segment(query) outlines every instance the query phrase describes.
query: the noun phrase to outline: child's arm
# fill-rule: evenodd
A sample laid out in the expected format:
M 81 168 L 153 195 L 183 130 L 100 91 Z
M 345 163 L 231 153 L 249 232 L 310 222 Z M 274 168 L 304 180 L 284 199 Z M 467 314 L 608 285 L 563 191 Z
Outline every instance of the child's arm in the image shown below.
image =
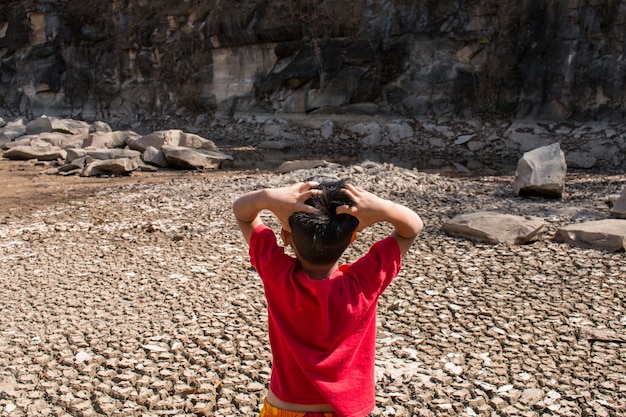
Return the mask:
M 423 228 L 423 223 L 419 215 L 407 207 L 379 197 L 371 193 L 353 185 L 347 184 L 344 192 L 354 201 L 354 206 L 342 206 L 337 208 L 337 214 L 345 213 L 353 215 L 359 219 L 359 223 L 358 230 L 360 231 L 376 223 L 383 222 L 388 222 L 392 224 L 395 230 L 391 234 L 396 240 L 400 248 L 402 255 L 406 253 Z
M 288 219 L 292 213 L 301 211 L 310 212 L 316 212 L 316 209 L 304 202 L 321 190 L 311 189 L 319 184 L 315 182 L 306 182 L 280 188 L 271 188 L 258 190 L 247 193 L 238 198 L 233 205 L 233 211 L 246 242 L 250 243 L 250 238 L 254 229 L 262 223 L 259 213 L 265 209 L 270 210 L 280 221 L 283 229 L 290 231 Z

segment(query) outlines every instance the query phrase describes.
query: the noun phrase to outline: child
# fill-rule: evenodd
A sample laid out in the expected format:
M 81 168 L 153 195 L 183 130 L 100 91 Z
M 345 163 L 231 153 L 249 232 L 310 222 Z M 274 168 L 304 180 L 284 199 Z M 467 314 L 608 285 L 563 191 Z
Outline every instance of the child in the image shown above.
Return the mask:
M 234 214 L 245 239 L 248 243 L 251 262 L 262 279 L 267 303 L 269 337 L 273 358 L 270 385 L 260 416 L 320 416 L 359 417 L 368 415 L 375 406 L 375 385 L 374 370 L 376 326 L 376 307 L 379 296 L 400 270 L 402 258 L 423 228 L 422 219 L 409 208 L 382 198 L 344 181 L 326 183 L 306 182 L 285 187 L 252 191 L 238 198 L 233 205 Z M 374 244 L 366 254 L 352 263 L 339 265 L 338 261 L 344 251 L 362 229 L 379 222 L 390 222 L 394 229 L 390 236 Z M 277 241 L 274 232 L 262 222 L 259 213 L 266 209 L 271 211 L 282 224 L 281 236 L 283 243 L 292 247 L 296 258 L 287 255 Z

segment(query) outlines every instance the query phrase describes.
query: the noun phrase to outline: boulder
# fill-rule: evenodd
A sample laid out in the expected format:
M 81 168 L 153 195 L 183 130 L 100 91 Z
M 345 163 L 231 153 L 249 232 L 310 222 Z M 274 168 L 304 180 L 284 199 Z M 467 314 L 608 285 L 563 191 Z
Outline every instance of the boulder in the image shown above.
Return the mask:
M 608 251 L 609 252 L 623 252 L 626 248 L 626 220 L 618 219 L 606 219 L 604 220 L 592 221 L 576 224 L 566 226 L 558 229 L 555 235 L 554 240 L 558 242 L 568 243 L 572 245 L 584 248 L 589 248 Z
M 179 141 L 178 146 L 212 151 L 218 151 L 217 147 L 213 141 L 206 139 L 196 134 L 188 133 L 183 133 L 180 137 Z
M 55 146 L 50 145 L 48 146 L 19 146 L 13 147 L 3 153 L 3 157 L 8 159 L 17 160 L 27 160 L 36 159 L 42 161 L 52 161 L 58 159 L 65 159 L 67 154 L 65 150 Z
M 175 168 L 190 169 L 218 169 L 222 167 L 226 164 L 232 161 L 232 157 L 221 152 L 202 149 L 194 149 L 185 147 L 168 145 L 162 145 L 161 150 L 168 162 L 168 166 Z
M 139 165 L 137 160 L 126 158 L 117 158 L 119 159 L 96 160 L 88 162 L 80 176 L 86 177 L 106 175 L 127 175 L 136 170 Z
M 59 119 L 52 117 L 50 118 L 51 122 L 52 132 L 58 132 L 70 134 L 74 135 L 83 134 L 88 134 L 90 130 L 90 125 L 86 122 L 80 120 L 68 119 Z
M 502 243 L 515 244 L 524 244 L 536 240 L 539 236 L 545 232 L 545 224 L 543 220 L 537 217 L 512 215 L 489 211 L 481 211 L 457 216 L 444 223 L 443 230 L 450 235 L 466 238 L 473 241 L 494 244 Z
M 286 173 L 298 170 L 305 169 L 313 169 L 319 167 L 327 166 L 328 162 L 324 160 L 293 160 L 284 162 L 276 169 L 280 173 Z
M 88 147 L 99 148 L 120 148 L 125 146 L 127 138 L 131 137 L 135 137 L 139 136 L 135 132 L 129 131 L 125 131 L 105 132 L 97 131 L 89 134 L 83 141 L 83 147 L 88 148 Z
M 51 132 L 52 130 L 52 124 L 50 118 L 43 116 L 36 119 L 30 121 L 25 125 L 26 130 L 26 134 L 31 135 L 37 135 L 42 133 Z
M 180 141 L 180 136 L 184 133 L 180 130 L 173 129 L 171 130 L 157 131 L 146 135 L 129 138 L 126 142 L 128 146 L 132 149 L 144 152 L 149 147 L 160 149 L 165 145 L 170 145 L 177 146 Z
M 156 131 L 147 135 L 127 139 L 126 143 L 131 148 L 143 152 L 150 146 L 160 150 L 164 146 L 177 146 L 187 148 L 200 149 L 212 151 L 217 151 L 216 145 L 211 141 L 194 134 L 186 133 L 181 130 L 171 129 L 172 130 Z
M 36 136 L 40 140 L 63 149 L 70 148 L 81 147 L 84 140 L 85 136 L 84 134 L 79 134 L 77 135 L 58 132 L 44 132 Z
M 25 122 L 25 118 L 20 118 L 10 122 L 6 123 L 6 125 L 0 129 L 0 142 L 10 141 L 15 139 L 26 134 Z
M 66 163 L 71 163 L 77 159 L 89 156 L 93 159 L 100 160 L 107 160 L 123 158 L 138 159 L 142 156 L 139 151 L 128 149 L 118 149 L 120 148 L 112 149 L 105 148 L 99 149 L 83 149 L 79 148 L 77 149 L 67 149 Z
M 513 184 L 514 192 L 518 195 L 531 195 L 552 198 L 561 198 L 564 192 L 567 167 L 563 153 L 558 142 L 550 145 L 538 148 L 525 153 L 522 158 L 518 161 L 516 172 L 516 177 Z
M 71 135 L 88 134 L 90 130 L 90 126 L 87 122 L 71 119 L 59 119 L 55 117 L 42 116 L 27 123 L 25 127 L 26 133 L 32 135 L 49 132 L 57 132 Z
M 154 147 L 148 147 L 144 152 L 142 158 L 145 163 L 164 168 L 168 166 L 168 162 L 165 156 L 162 151 Z
M 104 132 L 104 133 L 108 132 L 112 132 L 112 129 L 109 124 L 103 121 L 96 121 L 91 124 L 90 129 L 90 133 L 99 132 Z
M 594 167 L 596 163 L 596 159 L 592 153 L 588 152 L 581 152 L 577 151 L 577 152 L 568 153 L 566 156 L 566 160 L 567 166 L 572 168 L 587 169 Z

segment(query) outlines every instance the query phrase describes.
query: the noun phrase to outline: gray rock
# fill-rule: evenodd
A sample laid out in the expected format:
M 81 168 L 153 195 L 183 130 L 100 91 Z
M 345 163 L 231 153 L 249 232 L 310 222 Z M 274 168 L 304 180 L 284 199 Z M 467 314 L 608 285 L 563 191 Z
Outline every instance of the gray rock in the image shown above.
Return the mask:
M 88 148 L 88 147 L 99 148 L 119 148 L 125 146 L 126 140 L 130 137 L 136 137 L 134 132 L 130 131 L 124 131 L 106 132 L 96 131 L 88 135 L 83 142 L 83 147 Z
M 154 147 L 150 146 L 144 152 L 142 158 L 145 163 L 164 168 L 168 166 L 168 163 L 166 158 L 162 151 Z
M 562 242 L 585 248 L 590 248 L 612 252 L 620 252 L 626 250 L 626 220 L 616 219 L 604 219 L 606 220 L 592 221 L 569 225 L 558 229 L 555 236 L 554 240 L 558 242 Z
M 37 138 L 50 144 L 64 149 L 69 148 L 81 147 L 84 140 L 85 136 L 84 134 L 70 134 L 58 132 L 44 132 L 36 136 Z
M 617 198 L 617 199 L 613 201 L 613 205 L 611 209 L 611 213 L 616 217 L 623 219 L 626 219 L 626 185 L 622 190 L 621 194 Z
M 96 121 L 91 124 L 89 132 L 91 133 L 98 132 L 102 132 L 106 133 L 108 132 L 112 132 L 112 129 L 109 124 L 103 121 Z
M 87 164 L 80 176 L 88 177 L 106 175 L 127 175 L 138 168 L 138 161 L 133 159 L 125 158 L 119 158 L 117 159 L 95 160 Z
M 88 156 L 94 159 L 101 160 L 117 159 L 122 158 L 139 159 L 141 155 L 139 151 L 128 149 L 118 149 L 120 148 L 110 149 L 106 148 L 100 149 L 67 149 L 67 154 L 66 158 L 67 162 L 72 162 L 76 159 Z
M 163 146 L 179 146 L 188 148 L 201 149 L 213 151 L 217 151 L 216 145 L 211 141 L 194 134 L 185 133 L 182 130 L 173 129 L 169 130 L 157 131 L 144 136 L 127 138 L 126 143 L 130 148 L 143 152 L 150 146 L 161 150 Z
M 36 119 L 30 121 L 25 125 L 26 130 L 26 134 L 31 135 L 37 135 L 46 132 L 52 132 L 52 124 L 51 119 L 45 116 L 43 116 Z
M 311 169 L 328 165 L 328 162 L 324 160 L 293 160 L 291 161 L 285 161 L 277 168 L 277 172 L 281 173 L 285 173 L 303 169 Z
M 596 159 L 592 153 L 588 152 L 574 152 L 565 154 L 566 162 L 568 167 L 584 169 L 588 169 L 593 167 L 596 163 Z
M 13 140 L 17 138 L 26 134 L 25 122 L 25 118 L 19 118 L 15 120 L 7 123 L 6 125 L 0 129 L 0 142 L 9 141 Z
M 536 217 L 505 214 L 489 211 L 481 211 L 457 216 L 449 220 L 443 224 L 443 230 L 450 235 L 457 236 L 469 239 L 473 241 L 482 242 L 493 244 L 503 243 L 514 244 L 524 244 L 537 239 L 541 234 L 545 232 L 545 224 L 543 220 Z
M 167 161 L 169 166 L 176 168 L 189 169 L 218 169 L 232 161 L 232 157 L 226 154 L 220 152 L 201 149 L 195 149 L 178 146 L 167 145 L 163 145 L 161 149 Z
M 42 161 L 52 161 L 58 159 L 65 159 L 67 152 L 59 147 L 50 145 L 48 146 L 16 146 L 4 152 L 3 157 L 8 159 L 19 160 L 25 160 L 36 159 Z
M 567 166 L 565 160 L 564 153 L 562 152 L 558 143 L 535 149 L 524 154 L 522 158 L 518 161 L 516 172 L 516 177 L 513 184 L 514 192 L 519 195 L 533 195 L 554 198 L 558 198 L 562 197 L 564 191 Z
M 404 122 L 397 123 L 390 123 L 385 126 L 385 131 L 387 134 L 391 143 L 401 143 L 404 141 L 411 139 L 414 135 L 414 131 L 412 127 L 408 123 Z
M 321 137 L 326 140 L 330 138 L 333 135 L 334 131 L 334 123 L 332 120 L 328 120 L 324 122 L 323 122 L 319 128 Z
M 64 133 L 74 135 L 84 134 L 88 134 L 90 129 L 90 125 L 88 123 L 81 120 L 67 119 L 59 119 L 55 117 L 48 117 L 51 124 L 51 132 L 57 132 Z

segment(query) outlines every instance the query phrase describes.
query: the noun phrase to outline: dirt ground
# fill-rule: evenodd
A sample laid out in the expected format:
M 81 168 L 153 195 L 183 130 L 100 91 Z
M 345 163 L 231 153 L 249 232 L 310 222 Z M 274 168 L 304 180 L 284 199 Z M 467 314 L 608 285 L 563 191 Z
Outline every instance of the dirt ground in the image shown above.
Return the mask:
M 121 185 L 162 183 L 173 179 L 202 174 L 187 171 L 167 170 L 160 170 L 156 172 L 134 172 L 128 176 L 106 177 L 87 177 L 52 175 L 46 174 L 47 167 L 41 163 L 34 163 L 30 161 L 13 161 L 0 159 L 0 178 L 3 185 L 0 189 L 0 215 L 7 214 L 16 211 L 22 211 L 46 207 L 56 203 L 71 201 L 73 199 L 87 197 L 106 188 Z M 220 171 L 211 175 L 225 175 L 225 171 Z

